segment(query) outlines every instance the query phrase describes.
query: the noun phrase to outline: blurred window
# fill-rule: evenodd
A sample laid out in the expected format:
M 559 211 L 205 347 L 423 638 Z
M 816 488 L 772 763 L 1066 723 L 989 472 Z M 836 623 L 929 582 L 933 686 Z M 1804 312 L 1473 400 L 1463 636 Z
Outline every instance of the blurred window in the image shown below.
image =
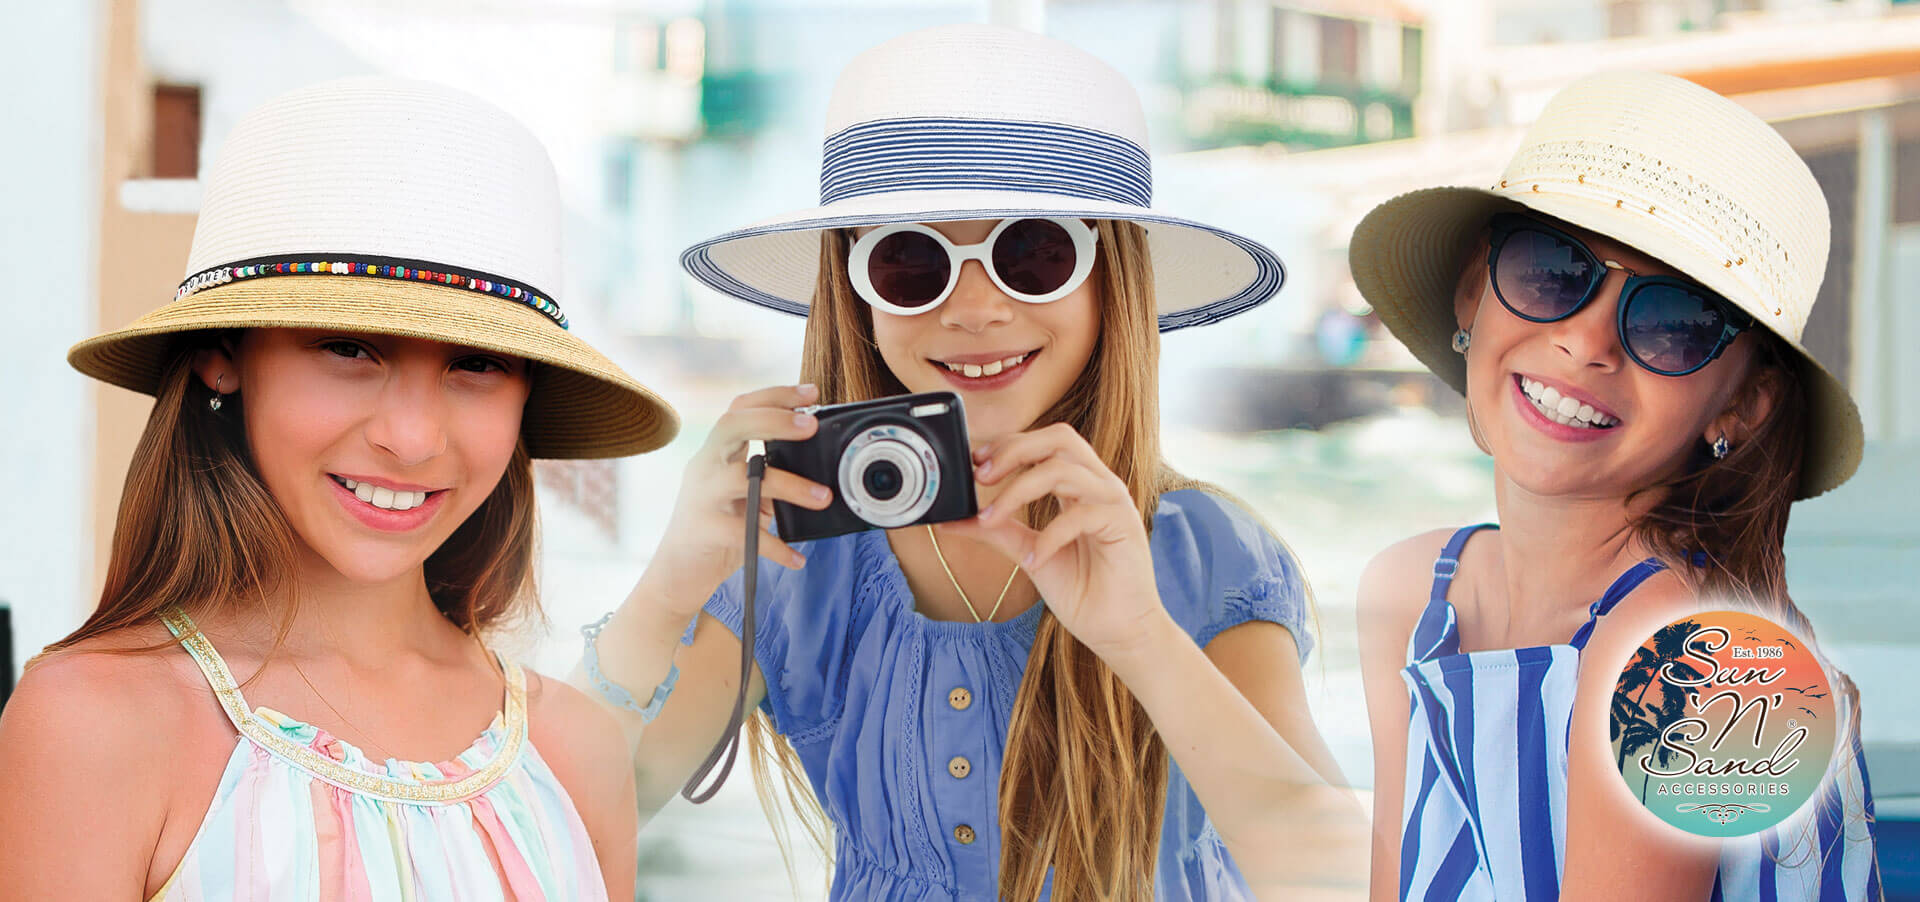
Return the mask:
M 150 177 L 166 179 L 192 179 L 198 177 L 199 149 L 201 137 L 201 89 L 197 86 L 170 85 L 163 84 L 154 86 Z

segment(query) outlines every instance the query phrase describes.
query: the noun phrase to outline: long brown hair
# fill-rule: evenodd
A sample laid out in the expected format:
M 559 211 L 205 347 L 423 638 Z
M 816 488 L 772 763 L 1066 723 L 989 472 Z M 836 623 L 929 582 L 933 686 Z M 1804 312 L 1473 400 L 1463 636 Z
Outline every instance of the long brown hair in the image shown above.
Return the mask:
M 1002 842 L 998 895 L 1011 900 L 1035 899 L 1051 871 L 1053 899 L 1151 899 L 1169 767 L 1165 747 L 1138 701 L 1102 661 L 1062 627 L 1049 611 L 1043 613 L 1013 709 L 999 795 Z M 1109 468 L 1127 485 L 1143 522 L 1150 525 L 1159 494 L 1180 480 L 1161 460 L 1158 413 L 1158 334 L 1149 250 L 1143 228 L 1128 222 L 1100 221 L 1095 279 L 1102 322 L 1089 365 L 1058 402 L 1034 426 L 1068 422 L 1085 437 Z M 883 362 L 874 340 L 870 308 L 853 293 L 845 263 L 849 240 L 843 231 L 823 233 L 818 282 L 807 325 L 801 378 L 818 385 L 825 404 L 861 400 L 906 391 Z M 776 771 L 809 836 L 827 853 L 831 827 L 806 786 L 792 746 L 777 740 L 762 714 L 748 725 L 757 789 L 772 818 Z M 1058 513 L 1058 503 L 1049 498 L 1029 511 L 1029 522 L 1038 529 Z M 786 849 L 785 832 L 776 819 L 776 837 Z
M 198 350 L 234 344 L 234 332 L 201 332 L 182 336 L 166 363 L 149 419 L 132 457 L 119 506 L 104 586 L 97 607 L 80 628 L 45 649 L 50 654 L 109 632 L 151 624 L 169 607 L 178 606 L 189 613 L 256 606 L 256 610 L 278 610 L 276 648 L 291 627 L 296 535 L 254 467 L 245 435 L 243 394 L 226 395 L 218 412 L 208 406 L 212 393 L 195 376 L 191 363 Z M 536 520 L 531 461 L 521 443 L 488 499 L 425 562 L 426 587 L 436 606 L 461 629 L 476 635 L 525 611 L 538 611 L 533 580 Z

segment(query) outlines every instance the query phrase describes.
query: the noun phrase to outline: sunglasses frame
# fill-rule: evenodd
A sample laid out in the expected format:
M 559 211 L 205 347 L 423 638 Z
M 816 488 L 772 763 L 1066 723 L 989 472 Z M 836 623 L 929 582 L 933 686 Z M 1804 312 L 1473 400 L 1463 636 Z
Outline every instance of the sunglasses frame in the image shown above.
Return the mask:
M 1489 282 L 1503 307 L 1518 318 L 1535 323 L 1551 323 L 1569 318 L 1585 307 L 1599 292 L 1606 279 L 1605 270 L 1615 269 L 1626 273 L 1628 277 L 1620 289 L 1616 320 L 1616 335 L 1621 347 L 1635 364 L 1651 373 L 1677 378 L 1695 373 L 1719 357 L 1741 332 L 1754 326 L 1756 319 L 1719 294 L 1691 280 L 1667 275 L 1640 275 L 1613 261 L 1604 261 L 1583 242 L 1567 232 L 1539 220 L 1521 214 L 1503 213 L 1492 218 L 1489 251 L 1487 261 Z M 1566 243 L 1584 257 L 1599 275 L 1591 280 L 1582 297 L 1565 313 L 1548 318 L 1535 317 L 1522 312 L 1504 297 L 1497 274 L 1497 261 L 1508 239 L 1519 231 L 1535 231 Z M 1640 357 L 1628 339 L 1628 315 L 1634 300 L 1643 289 L 1661 286 L 1674 287 L 1698 296 L 1719 310 L 1724 320 L 1722 331 L 1704 358 L 1695 366 L 1679 371 L 1668 371 L 1655 367 Z
M 856 294 L 876 309 L 897 315 L 912 316 L 935 310 L 953 294 L 965 261 L 978 260 L 995 286 L 1010 298 L 1029 304 L 1049 303 L 1066 296 L 1084 284 L 1094 266 L 1098 232 L 1080 219 L 1036 216 L 1021 216 L 1001 220 L 982 242 L 958 246 L 940 232 L 923 223 L 910 222 L 882 225 L 857 238 L 848 252 L 848 272 Z M 1072 239 L 1076 256 L 1074 270 L 1060 287 L 1051 292 L 1035 295 L 1021 293 L 1007 286 L 990 260 L 993 246 L 1007 228 L 1026 220 L 1038 220 L 1059 225 Z M 872 284 L 868 267 L 873 249 L 885 238 L 901 232 L 915 232 L 929 236 L 945 249 L 950 263 L 949 277 L 943 290 L 928 303 L 910 308 L 888 302 Z

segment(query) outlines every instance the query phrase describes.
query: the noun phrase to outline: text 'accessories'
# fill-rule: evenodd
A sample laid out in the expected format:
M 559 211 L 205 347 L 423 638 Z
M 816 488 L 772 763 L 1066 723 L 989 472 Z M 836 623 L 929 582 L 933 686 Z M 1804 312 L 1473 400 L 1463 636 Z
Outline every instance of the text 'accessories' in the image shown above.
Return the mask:
M 1078 48 L 1033 32 L 987 25 L 947 25 L 910 32 L 859 54 L 840 74 L 828 103 L 817 206 L 778 216 L 696 243 L 680 259 L 689 274 L 716 291 L 786 313 L 806 315 L 817 288 L 823 231 L 890 224 L 1039 218 L 1132 221 L 1145 230 L 1159 328 L 1164 331 L 1211 323 L 1253 308 L 1279 291 L 1285 272 L 1277 255 L 1256 241 L 1212 225 L 1174 216 L 1152 207 L 1153 174 L 1144 111 L 1134 87 L 1113 67 Z
M 854 241 L 849 252 L 849 276 L 857 294 L 877 309 L 899 315 L 911 315 L 935 309 L 952 294 L 966 260 L 979 260 L 994 284 L 1009 297 L 1030 304 L 1048 303 L 1070 294 L 1084 283 L 1093 266 L 1098 233 L 1077 218 L 1023 218 L 1001 220 L 981 243 L 957 246 L 938 231 L 920 223 L 895 223 L 874 228 Z
M 1534 323 L 1552 323 L 1571 317 L 1600 293 L 1610 269 L 1629 275 L 1619 290 L 1616 323 L 1620 344 L 1635 363 L 1652 373 L 1674 377 L 1692 374 L 1719 356 L 1742 331 L 1754 325 L 1753 318 L 1713 292 L 1689 280 L 1668 276 L 1642 276 L 1610 260 L 1602 260 L 1574 236 L 1530 217 L 1504 214 L 1493 219 L 1488 264 L 1489 276 L 1497 298 L 1510 313 Z
M 429 340 L 519 357 L 534 364 L 520 435 L 534 458 L 609 458 L 652 450 L 671 440 L 680 425 L 673 408 L 572 331 L 556 297 L 563 267 L 561 199 L 552 161 L 538 137 L 508 113 L 467 93 L 420 81 L 373 75 L 323 82 L 277 96 L 240 117 L 203 172 L 199 214 L 182 281 L 172 300 L 122 328 L 78 343 L 68 353 L 70 364 L 89 376 L 142 393 L 156 393 L 163 367 L 182 347 L 212 343 L 209 333 L 252 328 L 313 329 Z
M 1801 340 L 1826 269 L 1831 232 L 1826 197 L 1807 165 L 1779 133 L 1739 104 L 1685 79 L 1660 73 L 1626 71 L 1591 75 L 1570 83 L 1546 104 L 1499 178 L 1482 187 L 1434 187 L 1411 192 L 1379 204 L 1359 223 L 1349 243 L 1349 263 L 1356 286 L 1384 324 L 1419 360 L 1455 390 L 1466 391 L 1466 359 L 1450 350 L 1450 337 L 1458 325 L 1453 304 L 1459 276 L 1495 214 L 1527 210 L 1606 237 L 1671 267 L 1736 307 L 1791 347 L 1788 364 L 1798 369 L 1807 391 L 1806 448 L 1799 485 L 1789 488 L 1795 498 L 1813 497 L 1846 481 L 1859 466 L 1864 436 L 1858 410 L 1841 382 L 1807 352 Z

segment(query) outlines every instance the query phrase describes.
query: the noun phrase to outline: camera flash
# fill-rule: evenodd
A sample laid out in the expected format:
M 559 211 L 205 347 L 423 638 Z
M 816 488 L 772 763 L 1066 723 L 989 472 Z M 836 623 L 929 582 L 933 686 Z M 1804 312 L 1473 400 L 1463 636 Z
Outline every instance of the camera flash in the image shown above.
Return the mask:
M 950 404 L 942 402 L 918 405 L 910 408 L 910 415 L 917 418 L 946 414 L 951 408 Z

